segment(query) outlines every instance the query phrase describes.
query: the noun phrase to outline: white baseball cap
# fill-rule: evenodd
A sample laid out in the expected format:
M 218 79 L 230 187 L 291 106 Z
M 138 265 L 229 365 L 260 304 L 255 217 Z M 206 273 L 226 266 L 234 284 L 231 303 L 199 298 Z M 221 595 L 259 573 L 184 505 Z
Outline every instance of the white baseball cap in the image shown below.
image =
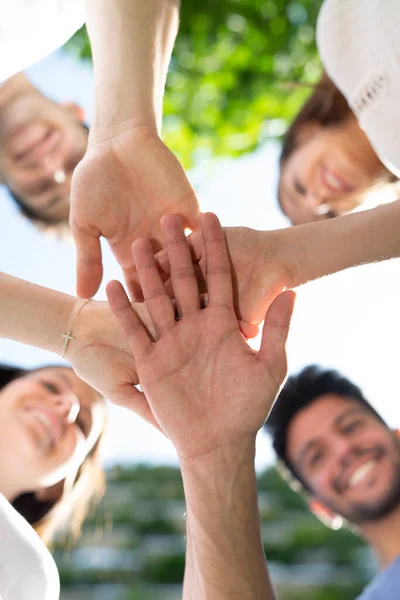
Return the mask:
M 320 55 L 326 71 L 332 80 L 345 97 L 380 159 L 396 176 L 400 178 L 400 0 L 325 0 L 320 12 L 317 25 L 317 42 Z

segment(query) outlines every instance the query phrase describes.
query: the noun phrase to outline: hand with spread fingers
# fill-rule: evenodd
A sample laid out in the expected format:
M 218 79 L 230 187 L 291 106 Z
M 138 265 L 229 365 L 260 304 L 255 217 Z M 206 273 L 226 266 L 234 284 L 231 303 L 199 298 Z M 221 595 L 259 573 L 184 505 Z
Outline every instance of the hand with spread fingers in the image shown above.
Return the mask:
M 273 301 L 283 290 L 296 287 L 308 282 L 358 265 L 382 261 L 400 256 L 400 246 L 398 233 L 400 218 L 400 199 L 390 204 L 380 206 L 374 209 L 326 220 L 278 230 L 259 231 L 244 227 L 230 227 L 224 229 L 232 270 L 235 308 L 238 318 L 248 323 L 258 325 L 262 320 L 266 311 Z M 202 234 L 196 229 L 188 238 L 198 279 L 203 282 L 207 266 L 207 259 Z M 156 261 L 165 279 L 171 274 L 168 252 L 165 248 L 156 255 Z M 166 285 L 170 290 L 170 282 L 167 278 Z M 247 336 L 251 338 L 251 330 Z
M 231 271 L 224 234 L 216 216 L 210 213 L 201 217 L 201 229 L 205 250 L 208 303 L 206 308 L 201 308 L 199 292 L 190 250 L 179 218 L 175 215 L 164 215 L 162 223 L 171 271 L 171 279 L 179 317 L 177 321 L 173 304 L 161 279 L 148 240 L 138 240 L 133 245 L 133 254 L 144 297 L 158 337 L 154 343 L 132 307 L 121 285 L 117 282 L 110 282 L 106 288 L 111 308 L 124 330 L 134 358 L 142 391 L 160 428 L 172 442 L 181 458 L 191 458 L 203 455 L 217 448 L 237 444 L 249 439 L 253 440 L 266 419 L 275 397 L 287 373 L 285 344 L 294 303 L 294 292 L 286 292 L 278 296 L 266 314 L 260 351 L 256 352 L 249 347 L 240 331 L 234 310 Z

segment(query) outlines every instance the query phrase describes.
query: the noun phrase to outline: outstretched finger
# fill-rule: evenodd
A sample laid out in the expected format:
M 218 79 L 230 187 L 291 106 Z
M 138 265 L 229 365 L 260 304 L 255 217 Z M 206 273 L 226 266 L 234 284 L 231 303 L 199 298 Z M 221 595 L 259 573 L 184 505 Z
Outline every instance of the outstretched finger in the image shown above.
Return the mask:
M 191 254 L 184 231 L 182 224 L 178 216 L 173 214 L 169 214 L 162 217 L 161 224 L 165 239 L 171 270 L 170 279 L 174 297 L 176 301 L 179 315 L 183 317 L 188 316 L 200 308 L 199 291 Z
M 196 229 L 186 238 L 188 245 L 190 249 L 193 263 L 197 263 L 205 260 L 205 254 L 204 243 L 202 234 L 201 229 Z M 155 256 L 156 263 L 163 274 L 170 276 L 170 266 L 167 249 L 164 248 L 158 252 Z
M 135 362 L 143 356 L 149 353 L 152 348 L 152 342 L 141 321 L 133 309 L 126 293 L 120 282 L 113 280 L 108 283 L 106 287 L 106 292 L 110 307 L 127 339 L 133 355 Z
M 209 306 L 224 306 L 233 307 L 233 299 L 232 278 L 230 262 L 224 233 L 217 216 L 212 213 L 205 213 L 201 219 L 201 228 L 205 247 L 206 265 L 206 279 L 209 302 Z
M 91 298 L 98 290 L 102 280 L 103 275 L 102 254 L 100 240 L 100 234 L 96 232 L 90 233 L 76 229 L 72 223 L 71 228 L 76 247 L 77 255 L 77 296 L 85 298 Z
M 257 357 L 267 366 L 270 372 L 279 386 L 281 385 L 286 375 L 287 369 L 286 353 L 285 348 L 296 297 L 295 291 L 290 290 L 282 293 L 278 296 L 270 306 L 265 317 L 260 350 Z
M 133 243 L 132 248 L 136 268 L 144 298 L 150 315 L 153 321 L 158 336 L 160 336 L 164 330 L 169 329 L 175 324 L 175 313 L 171 299 L 163 282 L 154 259 L 151 245 L 148 239 L 138 239 Z

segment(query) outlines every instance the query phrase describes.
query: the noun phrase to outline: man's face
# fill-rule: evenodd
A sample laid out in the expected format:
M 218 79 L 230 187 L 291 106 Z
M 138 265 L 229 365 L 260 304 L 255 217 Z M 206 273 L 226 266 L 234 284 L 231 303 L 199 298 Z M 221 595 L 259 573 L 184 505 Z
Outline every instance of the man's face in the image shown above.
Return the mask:
M 389 429 L 361 404 L 354 400 L 333 394 L 328 394 L 318 398 L 296 414 L 289 427 L 287 441 L 287 456 L 299 475 L 309 487 L 314 496 L 331 510 L 357 525 L 382 518 L 400 505 L 400 443 L 394 432 Z
M 71 178 L 74 169 L 85 153 L 87 142 L 87 134 L 77 113 L 77 108 L 70 106 L 61 106 L 45 97 L 37 90 L 33 89 L 21 94 L 1 110 L 0 117 L 0 178 L 24 204 L 40 216 L 60 221 L 68 221 Z

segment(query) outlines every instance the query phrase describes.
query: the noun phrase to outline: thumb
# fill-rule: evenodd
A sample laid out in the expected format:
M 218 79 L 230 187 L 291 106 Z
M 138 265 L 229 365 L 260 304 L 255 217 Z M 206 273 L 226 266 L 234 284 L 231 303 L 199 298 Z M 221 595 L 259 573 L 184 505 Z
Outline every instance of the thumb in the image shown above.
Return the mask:
M 89 233 L 86 231 L 78 231 L 72 229 L 74 240 L 76 245 L 77 255 L 77 294 L 79 297 L 90 298 L 97 292 L 101 283 L 103 275 L 102 255 L 99 232 Z
M 263 329 L 261 345 L 258 357 L 269 370 L 279 387 L 286 375 L 287 367 L 285 347 L 296 297 L 296 293 L 290 290 L 282 293 L 278 296 L 270 306 L 266 314 Z

